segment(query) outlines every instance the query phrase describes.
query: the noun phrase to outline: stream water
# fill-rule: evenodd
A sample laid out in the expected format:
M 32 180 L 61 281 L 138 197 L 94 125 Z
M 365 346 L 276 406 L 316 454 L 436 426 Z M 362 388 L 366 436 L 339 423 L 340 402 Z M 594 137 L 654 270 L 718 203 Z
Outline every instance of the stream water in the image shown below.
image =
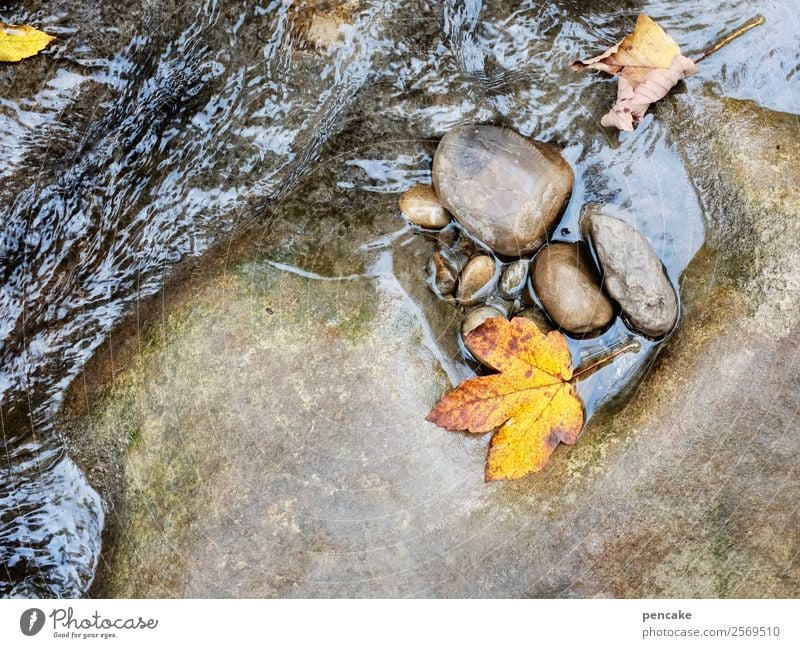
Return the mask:
M 702 64 L 701 74 L 685 83 L 684 93 L 705 84 L 720 95 L 753 100 L 767 108 L 798 113 L 798 1 L 676 1 L 561 0 L 550 2 L 376 0 L 344 3 L 198 1 L 121 3 L 109 1 L 33 0 L 0 4 L 0 22 L 35 25 L 59 37 L 45 55 L 16 64 L 0 64 L 0 416 L 4 452 L 0 456 L 0 596 L 80 596 L 90 587 L 100 551 L 104 517 L 101 499 L 65 451 L 54 421 L 67 388 L 101 343 L 141 300 L 161 290 L 177 264 L 234 238 L 255 223 L 269 235 L 272 211 L 324 155 L 333 185 L 363 190 L 365 201 L 383 205 L 412 184 L 429 179 L 434 142 L 451 126 L 466 122 L 496 123 L 560 145 L 577 172 L 574 195 L 561 226 L 577 237 L 579 208 L 587 201 L 611 201 L 631 209 L 676 282 L 705 239 L 701 178 L 689 178 L 665 122 L 651 113 L 636 132 L 619 136 L 598 126 L 599 118 L 614 101 L 615 82 L 568 71 L 571 60 L 599 52 L 630 30 L 640 10 L 658 20 L 689 54 L 698 51 L 757 12 L 768 20 L 758 37 L 742 39 Z M 620 387 L 652 354 L 650 346 L 583 387 L 590 410 Z M 327 48 L 305 33 L 315 14 L 335 16 L 340 38 Z M 593 353 L 622 335 L 617 326 L 602 337 L 575 345 L 576 356 Z M 370 218 L 344 200 L 333 205 L 347 218 Z M 322 242 L 305 239 L 309 261 L 318 257 Z

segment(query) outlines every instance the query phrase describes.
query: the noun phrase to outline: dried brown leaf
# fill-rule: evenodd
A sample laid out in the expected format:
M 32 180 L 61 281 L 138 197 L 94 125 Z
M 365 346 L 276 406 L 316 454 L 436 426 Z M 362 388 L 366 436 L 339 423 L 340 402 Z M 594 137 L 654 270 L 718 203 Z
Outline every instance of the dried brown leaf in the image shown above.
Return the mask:
M 612 108 L 601 120 L 601 124 L 605 127 L 615 127 L 623 131 L 632 131 L 635 125 L 643 118 L 651 104 L 665 97 L 678 82 L 697 72 L 697 67 L 693 61 L 682 55 L 676 55 L 668 69 L 652 69 L 647 73 L 642 81 L 638 83 L 623 72 L 620 76 L 618 86 L 617 101 Z
M 629 131 L 642 119 L 650 105 L 664 97 L 681 80 L 697 72 L 698 68 L 692 60 L 682 55 L 677 44 L 656 21 L 643 14 L 638 18 L 634 31 L 600 56 L 573 63 L 572 70 L 592 69 L 619 76 L 617 102 L 601 121 L 603 126 Z

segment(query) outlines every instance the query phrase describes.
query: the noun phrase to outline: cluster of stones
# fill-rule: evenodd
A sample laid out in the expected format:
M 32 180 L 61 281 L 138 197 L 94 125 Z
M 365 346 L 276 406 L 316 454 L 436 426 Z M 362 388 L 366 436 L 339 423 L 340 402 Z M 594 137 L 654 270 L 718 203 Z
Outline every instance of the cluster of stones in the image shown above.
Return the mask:
M 545 330 L 555 327 L 575 337 L 588 337 L 605 331 L 619 312 L 630 329 L 653 339 L 664 337 L 676 324 L 679 307 L 677 295 L 655 250 L 619 209 L 609 205 L 586 204 L 581 211 L 581 227 L 587 242 L 556 242 L 551 239 L 571 195 L 575 174 L 556 148 L 502 128 L 470 125 L 453 129 L 442 138 L 433 160 L 433 186 L 419 185 L 405 192 L 399 201 L 402 214 L 412 223 L 426 230 L 441 230 L 431 262 L 431 286 L 440 297 L 468 308 L 461 328 L 464 335 L 490 317 L 515 315 L 532 318 Z

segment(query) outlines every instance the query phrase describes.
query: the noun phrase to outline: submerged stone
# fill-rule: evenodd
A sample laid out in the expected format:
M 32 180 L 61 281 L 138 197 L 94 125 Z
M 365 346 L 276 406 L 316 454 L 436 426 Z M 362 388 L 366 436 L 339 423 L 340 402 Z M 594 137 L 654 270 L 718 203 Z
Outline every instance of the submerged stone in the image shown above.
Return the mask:
M 459 228 L 444 228 L 437 237 L 438 246 L 437 250 L 443 261 L 456 275 L 460 274 L 466 264 L 478 251 L 474 241 Z
M 502 273 L 499 285 L 502 296 L 509 299 L 513 299 L 518 296 L 524 287 L 528 277 L 530 262 L 528 259 L 519 259 L 505 267 Z
M 553 243 L 544 248 L 535 258 L 531 270 L 535 292 L 551 319 L 562 329 L 574 335 L 586 335 L 600 331 L 610 323 L 614 316 L 614 308 L 608 297 L 604 294 L 598 277 L 587 249 L 580 243 Z
M 450 221 L 450 216 L 439 201 L 435 192 L 430 185 L 418 184 L 402 194 L 399 201 L 399 207 L 404 217 L 414 224 L 426 229 L 440 229 L 446 226 Z
M 490 294 L 496 282 L 496 262 L 490 255 L 477 255 L 470 259 L 462 271 L 458 281 L 457 298 L 462 305 L 473 305 Z
M 452 296 L 456 285 L 458 272 L 437 249 L 432 256 L 430 262 L 433 284 L 437 293 L 442 297 Z
M 554 146 L 525 138 L 511 130 L 490 126 L 471 125 L 455 128 L 444 135 L 435 153 L 433 165 L 433 183 L 441 202 L 469 232 L 499 254 L 510 256 L 520 256 L 533 252 L 546 242 L 549 232 L 553 229 L 571 194 L 574 178 L 571 167 Z
M 601 267 L 605 289 L 618 304 L 631 328 L 653 338 L 663 337 L 674 327 L 678 316 L 678 302 L 674 288 L 666 274 L 663 264 L 650 243 L 637 229 L 620 218 L 621 212 L 613 207 L 596 204 L 588 204 L 583 209 L 582 218 L 593 244 Z
M 504 317 L 504 314 L 497 308 L 490 306 L 482 306 L 472 310 L 467 314 L 462 323 L 461 330 L 462 335 L 465 336 L 470 332 L 482 324 L 488 319 L 496 317 Z
M 542 332 L 546 333 L 552 330 L 553 328 L 552 324 L 545 313 L 538 308 L 532 306 L 523 309 L 514 315 L 514 317 L 521 317 L 533 321 Z

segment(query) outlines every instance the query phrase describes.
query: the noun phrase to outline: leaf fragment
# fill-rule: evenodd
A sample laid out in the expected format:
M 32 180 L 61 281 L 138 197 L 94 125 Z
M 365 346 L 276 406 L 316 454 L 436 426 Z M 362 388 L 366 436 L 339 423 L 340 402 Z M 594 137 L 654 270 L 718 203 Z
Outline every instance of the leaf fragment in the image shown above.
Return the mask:
M 29 26 L 23 25 L 18 26 L 10 25 L 0 22 L 0 62 L 17 62 L 37 54 L 51 43 L 55 37 Z
M 605 127 L 615 127 L 622 131 L 632 131 L 634 127 L 644 116 L 651 105 L 666 96 L 675 85 L 687 77 L 697 72 L 697 68 L 693 61 L 682 55 L 678 55 L 673 60 L 669 68 L 665 69 L 656 68 L 649 71 L 642 81 L 637 83 L 633 75 L 622 74 L 619 79 L 617 101 L 610 111 L 601 120 L 601 125 Z
M 445 395 L 429 414 L 427 420 L 447 429 L 483 433 L 497 429 L 491 440 L 485 471 L 485 480 L 516 479 L 542 469 L 559 443 L 574 444 L 583 427 L 584 419 L 583 405 L 573 385 L 569 382 L 573 375 L 571 356 L 564 336 L 556 330 L 545 335 L 530 319 L 497 317 L 490 319 L 468 334 L 465 341 L 472 354 L 486 365 L 500 373 L 465 380 L 453 391 Z

